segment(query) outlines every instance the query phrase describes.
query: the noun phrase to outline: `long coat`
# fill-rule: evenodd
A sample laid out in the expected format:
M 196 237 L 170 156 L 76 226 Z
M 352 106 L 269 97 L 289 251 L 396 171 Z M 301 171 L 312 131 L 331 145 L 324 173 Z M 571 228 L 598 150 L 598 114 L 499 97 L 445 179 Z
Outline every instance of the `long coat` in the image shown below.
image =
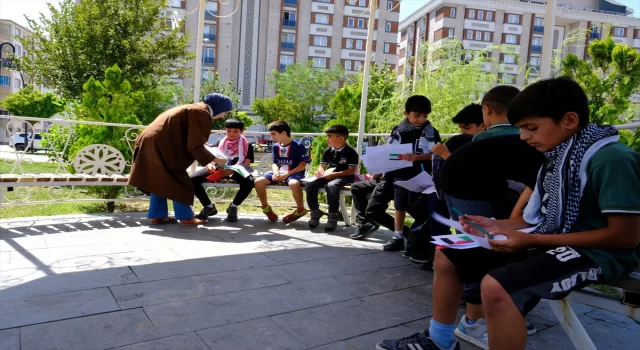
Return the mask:
M 153 194 L 185 204 L 192 205 L 194 200 L 194 190 L 189 176 L 186 170 L 196 159 L 202 165 L 212 162 L 215 157 L 203 145 L 208 141 L 212 127 L 212 122 L 207 105 L 203 103 L 178 106 L 168 110 L 159 115 L 137 138 L 133 162 L 128 184 L 136 187 L 144 192 Z

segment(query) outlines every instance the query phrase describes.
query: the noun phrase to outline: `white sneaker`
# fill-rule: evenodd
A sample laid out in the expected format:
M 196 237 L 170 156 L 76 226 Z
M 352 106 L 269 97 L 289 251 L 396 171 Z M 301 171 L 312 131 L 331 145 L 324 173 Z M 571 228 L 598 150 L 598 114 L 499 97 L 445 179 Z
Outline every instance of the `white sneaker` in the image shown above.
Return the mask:
M 460 321 L 457 327 L 454 332 L 456 336 L 462 340 L 470 343 L 482 349 L 487 350 L 489 349 L 488 340 L 488 334 L 487 329 L 486 320 L 481 318 L 476 321 L 473 325 L 468 324 L 466 316 L 465 314 Z

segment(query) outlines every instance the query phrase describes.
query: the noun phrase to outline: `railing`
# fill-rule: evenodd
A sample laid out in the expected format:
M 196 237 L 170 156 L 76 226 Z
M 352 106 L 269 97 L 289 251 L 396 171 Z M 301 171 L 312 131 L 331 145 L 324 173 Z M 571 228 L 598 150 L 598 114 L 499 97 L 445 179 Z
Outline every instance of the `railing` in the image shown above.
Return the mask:
M 203 35 L 203 39 L 207 39 L 211 41 L 215 41 L 216 39 L 216 34 L 214 33 L 204 33 Z
M 284 4 L 287 5 L 292 5 L 297 6 L 298 2 L 297 0 L 284 0 Z
M 279 67 L 280 72 L 284 72 L 285 71 L 287 66 L 289 65 L 287 64 L 283 64 L 281 63 Z
M 215 62 L 215 57 L 204 57 L 203 60 L 204 63 L 207 64 L 214 64 Z
M 282 24 L 283 22 L 283 26 L 288 26 L 295 27 L 296 25 L 296 20 L 284 19 L 283 18 Z
M 535 45 L 531 47 L 531 49 L 532 53 L 541 53 L 542 51 L 542 46 L 539 46 Z
M 543 33 L 544 31 L 544 26 L 540 26 L 534 25 L 533 28 L 534 33 Z
M 217 11 L 211 11 L 207 10 L 206 12 L 205 10 L 205 20 L 216 20 L 218 16 L 218 15 Z
M 295 43 L 293 42 L 281 42 L 281 48 L 286 49 L 294 49 L 295 47 Z
M 596 32 L 592 31 L 589 36 L 591 40 L 592 39 L 600 39 L 600 35 L 601 36 L 599 32 Z

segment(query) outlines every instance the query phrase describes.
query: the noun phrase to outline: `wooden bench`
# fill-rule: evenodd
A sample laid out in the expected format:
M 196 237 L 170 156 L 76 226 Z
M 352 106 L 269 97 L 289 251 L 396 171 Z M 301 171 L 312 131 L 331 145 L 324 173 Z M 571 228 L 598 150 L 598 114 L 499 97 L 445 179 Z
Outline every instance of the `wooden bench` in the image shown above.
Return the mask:
M 122 174 L 126 164 L 124 156 L 115 148 L 105 145 L 90 145 L 80 150 L 74 159 L 74 168 L 77 174 L 0 174 L 0 208 L 6 193 L 18 187 L 50 187 L 73 186 L 127 186 L 128 176 Z M 351 217 L 346 205 L 346 197 L 351 196 L 350 187 L 347 186 L 341 190 L 339 202 L 341 214 L 347 226 L 351 225 Z M 239 185 L 231 180 L 222 180 L 215 183 L 204 183 L 205 188 L 239 188 Z M 265 155 L 261 161 L 255 176 L 260 176 L 263 172 L 259 169 L 270 169 L 271 155 Z M 286 184 L 268 185 L 268 190 L 290 190 Z M 319 192 L 326 192 L 322 188 Z M 65 200 L 70 203 L 74 200 Z M 144 200 L 145 196 L 139 199 Z
M 618 298 L 600 293 L 587 289 L 572 292 L 568 297 L 562 300 L 549 301 L 550 306 L 568 336 L 577 350 L 595 350 L 596 348 L 576 315 L 567 301 L 571 301 L 607 311 L 638 319 L 640 318 L 640 271 L 631 274 L 628 279 L 621 280 L 611 284 L 603 284 L 605 285 L 622 289 L 622 296 Z

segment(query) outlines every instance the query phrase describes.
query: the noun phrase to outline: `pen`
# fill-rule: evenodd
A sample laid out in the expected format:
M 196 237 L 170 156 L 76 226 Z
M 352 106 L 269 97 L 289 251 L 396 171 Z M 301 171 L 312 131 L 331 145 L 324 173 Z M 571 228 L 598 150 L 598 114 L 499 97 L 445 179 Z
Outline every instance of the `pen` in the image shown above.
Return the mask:
M 425 171 L 424 166 L 424 164 L 421 164 L 422 171 L 424 172 Z
M 474 222 L 468 219 L 466 215 L 462 213 L 454 207 L 451 207 L 452 211 L 458 216 L 461 216 L 469 222 L 469 224 L 484 234 L 491 239 L 494 239 L 494 236 L 492 235 L 480 226 Z

